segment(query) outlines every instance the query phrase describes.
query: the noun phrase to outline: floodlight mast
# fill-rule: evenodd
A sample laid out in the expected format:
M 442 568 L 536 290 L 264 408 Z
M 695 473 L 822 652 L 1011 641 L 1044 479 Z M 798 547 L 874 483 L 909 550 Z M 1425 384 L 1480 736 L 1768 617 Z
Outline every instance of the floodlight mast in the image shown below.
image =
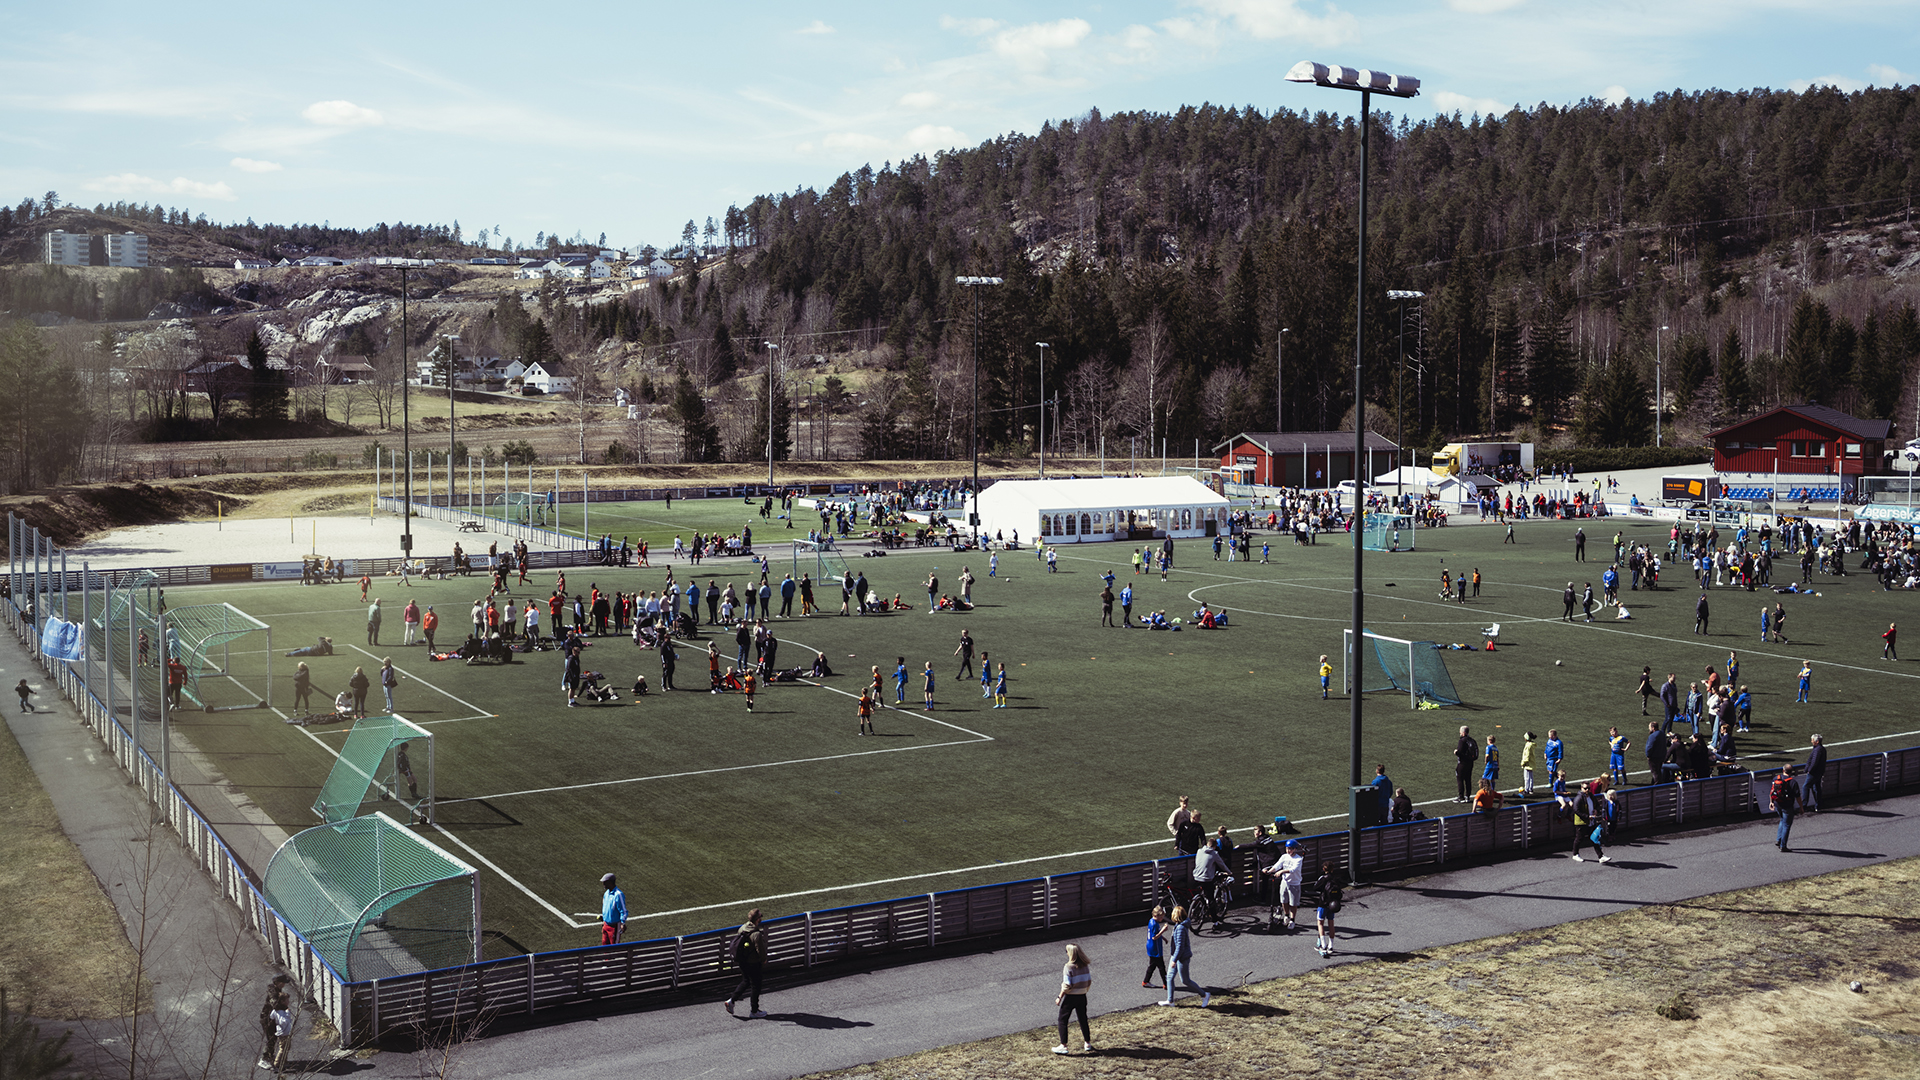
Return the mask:
M 1361 93 L 1359 186 L 1356 218 L 1357 234 L 1356 345 L 1353 374 L 1355 423 L 1353 532 L 1352 647 L 1356 654 L 1364 632 L 1363 554 L 1365 486 L 1362 473 L 1366 436 L 1364 384 L 1368 161 L 1370 98 L 1375 92 L 1402 98 L 1416 97 L 1421 82 L 1415 78 L 1378 71 L 1300 61 L 1287 72 L 1285 79 Z M 1354 791 L 1362 782 L 1362 696 L 1356 687 L 1350 694 L 1350 774 L 1348 860 L 1349 877 L 1356 882 L 1360 879 L 1358 805 Z
M 975 325 L 973 337 L 972 415 L 971 431 L 973 481 L 971 494 L 972 502 L 969 518 L 975 548 L 979 548 L 979 444 L 978 397 L 980 357 L 979 340 L 981 329 L 981 298 L 975 293 Z M 960 286 L 970 288 L 1002 285 L 1004 280 L 999 277 L 957 276 L 954 281 Z
M 1424 300 L 1425 292 L 1409 290 L 1388 290 L 1388 298 L 1399 302 L 1399 358 L 1396 367 L 1396 442 L 1400 444 L 1400 453 L 1405 453 L 1403 415 L 1403 384 L 1406 361 L 1404 349 L 1404 313 L 1406 300 Z M 1403 498 L 1403 475 L 1400 470 L 1405 466 L 1397 453 L 1395 474 L 1396 502 Z M 1417 414 L 1416 423 L 1422 418 Z

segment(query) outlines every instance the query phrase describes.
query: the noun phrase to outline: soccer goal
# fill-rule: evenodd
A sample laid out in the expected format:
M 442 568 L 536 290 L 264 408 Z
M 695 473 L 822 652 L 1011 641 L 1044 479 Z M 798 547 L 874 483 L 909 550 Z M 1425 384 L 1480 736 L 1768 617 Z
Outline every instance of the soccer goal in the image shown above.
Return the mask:
M 1443 705 L 1460 705 L 1461 700 L 1445 665 L 1441 649 L 1432 642 L 1401 639 L 1364 631 L 1363 635 L 1372 648 L 1357 658 L 1354 652 L 1353 630 L 1343 629 L 1343 690 L 1354 692 L 1356 682 L 1360 693 L 1388 690 L 1408 694 L 1411 709 L 1419 709 L 1424 700 Z
M 271 697 L 273 652 L 270 626 L 228 603 L 176 607 L 165 611 L 167 654 L 179 658 L 188 670 L 183 695 L 209 712 L 268 707 Z
M 505 520 L 523 525 L 546 527 L 548 523 L 550 498 L 548 493 L 510 492 L 494 496 L 490 504 L 499 507 Z
M 848 572 L 849 566 L 839 549 L 828 542 L 794 540 L 793 545 L 793 575 L 797 581 L 803 572 L 812 574 L 814 582 L 838 581 Z
M 1365 516 L 1363 530 L 1363 548 L 1368 551 L 1409 552 L 1416 550 L 1416 540 L 1417 532 L 1415 519 L 1408 515 L 1374 513 Z
M 432 734 L 399 715 L 365 716 L 354 724 L 312 809 L 324 822 L 335 823 L 361 816 L 364 804 L 370 801 L 398 808 L 408 819 L 434 823 L 434 759 Z

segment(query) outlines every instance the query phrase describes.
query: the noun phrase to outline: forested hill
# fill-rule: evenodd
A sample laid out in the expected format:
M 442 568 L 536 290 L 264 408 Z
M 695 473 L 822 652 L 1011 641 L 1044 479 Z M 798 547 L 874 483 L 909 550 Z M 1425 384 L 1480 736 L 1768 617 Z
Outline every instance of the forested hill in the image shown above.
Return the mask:
M 1371 143 L 1370 343 L 1375 355 L 1369 401 L 1391 405 L 1398 316 L 1387 289 L 1422 290 L 1407 351 L 1419 365 L 1403 381 L 1408 431 L 1450 434 L 1533 423 L 1580 423 L 1595 442 L 1635 442 L 1646 428 L 1657 326 L 1669 366 L 1685 353 L 1680 405 L 1709 423 L 1789 397 L 1811 397 L 1888 416 L 1917 343 L 1878 329 L 1910 296 L 1902 281 L 1920 260 L 1908 223 L 1920 148 L 1920 88 L 1667 93 L 1648 101 L 1533 108 L 1497 118 L 1444 117 L 1413 124 L 1377 113 Z M 1173 446 L 1274 423 L 1275 331 L 1284 326 L 1287 427 L 1332 428 L 1349 408 L 1358 123 L 1322 114 L 1197 106 L 1167 113 L 1095 113 L 968 149 L 844 175 L 828 189 L 759 198 L 739 214 L 758 253 L 732 280 L 766 283 L 798 309 L 829 304 L 835 330 L 872 329 L 894 345 L 904 394 L 927 380 L 913 365 L 971 353 L 975 297 L 953 285 L 957 274 L 1003 275 L 1005 286 L 980 290 L 990 444 L 1031 437 L 1040 341 L 1049 341 L 1048 392 L 1068 429 L 1169 437 Z M 1811 289 L 1817 335 L 1786 358 L 1793 307 Z M 920 445 L 933 412 L 903 400 L 910 443 Z M 732 337 L 763 331 L 733 315 Z

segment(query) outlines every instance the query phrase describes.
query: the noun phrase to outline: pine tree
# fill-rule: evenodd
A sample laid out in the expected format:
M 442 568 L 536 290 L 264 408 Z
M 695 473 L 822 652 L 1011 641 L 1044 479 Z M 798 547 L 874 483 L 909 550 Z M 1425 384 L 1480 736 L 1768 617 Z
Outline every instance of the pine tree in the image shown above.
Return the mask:
M 283 372 L 270 368 L 267 349 L 257 329 L 249 335 L 245 350 L 251 374 L 251 383 L 248 389 L 248 401 L 251 414 L 257 420 L 286 420 L 289 400 Z
M 1576 379 L 1571 342 L 1570 317 L 1557 293 L 1549 293 L 1535 313 L 1528 332 L 1527 389 L 1532 398 L 1535 422 L 1546 430 L 1560 421 L 1567 401 L 1572 397 Z
M 1721 345 L 1718 361 L 1718 376 L 1721 399 L 1727 420 L 1733 421 L 1744 417 L 1752 405 L 1753 389 L 1738 330 L 1730 325 Z
M 1809 293 L 1803 293 L 1796 303 L 1790 319 L 1784 353 L 1784 380 L 1789 394 L 1795 402 L 1826 403 L 1830 389 L 1827 352 L 1827 344 L 1832 322 L 1829 310 Z
M 719 460 L 721 447 L 718 431 L 708 415 L 706 404 L 683 366 L 678 369 L 670 411 L 673 421 L 680 427 L 682 461 L 690 463 L 705 463 Z

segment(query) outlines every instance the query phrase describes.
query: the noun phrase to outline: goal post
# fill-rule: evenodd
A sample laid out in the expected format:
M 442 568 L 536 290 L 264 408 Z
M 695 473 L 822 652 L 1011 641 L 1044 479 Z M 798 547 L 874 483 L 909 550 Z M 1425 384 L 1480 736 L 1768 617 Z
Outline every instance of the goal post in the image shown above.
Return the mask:
M 364 803 L 370 799 L 401 806 L 410 818 L 432 824 L 435 817 L 434 747 L 432 733 L 399 715 L 364 716 L 354 724 L 312 808 L 322 820 L 333 824 L 360 816 Z M 406 750 L 408 767 L 423 770 L 424 791 L 416 796 L 413 784 L 401 773 L 399 755 Z
M 829 541 L 793 540 L 792 544 L 793 550 L 793 575 L 797 581 L 803 572 L 811 573 L 816 584 L 827 580 L 838 581 L 848 572 L 849 566 L 839 549 Z
M 1417 549 L 1417 531 L 1415 519 L 1409 515 L 1399 514 L 1371 513 L 1364 518 L 1362 537 L 1364 550 L 1387 552 L 1411 552 Z
M 1362 635 L 1372 647 L 1356 654 L 1353 630 L 1343 628 L 1343 689 L 1349 693 L 1364 693 L 1385 690 L 1408 694 L 1411 709 L 1418 709 L 1425 700 L 1440 705 L 1460 705 L 1462 701 L 1446 667 L 1440 647 L 1429 641 L 1415 641 L 1364 631 Z

